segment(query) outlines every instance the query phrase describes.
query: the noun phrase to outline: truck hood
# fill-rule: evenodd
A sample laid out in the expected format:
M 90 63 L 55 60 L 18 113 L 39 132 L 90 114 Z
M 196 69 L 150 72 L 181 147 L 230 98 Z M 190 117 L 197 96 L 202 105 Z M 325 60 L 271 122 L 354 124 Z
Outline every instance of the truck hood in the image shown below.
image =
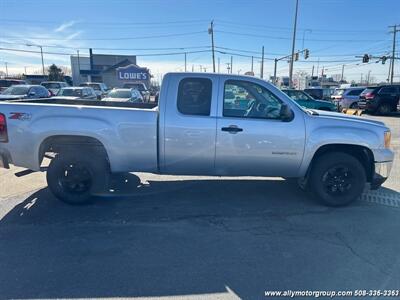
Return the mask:
M 325 118 L 339 120 L 351 121 L 354 122 L 366 124 L 375 125 L 383 127 L 387 127 L 386 126 L 383 122 L 367 119 L 363 117 L 348 115 L 342 113 L 325 111 L 319 110 L 312 110 L 311 111 L 317 113 L 312 115 L 313 116 L 319 118 Z
M 3 100 L 13 100 L 22 99 L 26 98 L 27 95 L 1 95 L 0 93 L 0 101 Z

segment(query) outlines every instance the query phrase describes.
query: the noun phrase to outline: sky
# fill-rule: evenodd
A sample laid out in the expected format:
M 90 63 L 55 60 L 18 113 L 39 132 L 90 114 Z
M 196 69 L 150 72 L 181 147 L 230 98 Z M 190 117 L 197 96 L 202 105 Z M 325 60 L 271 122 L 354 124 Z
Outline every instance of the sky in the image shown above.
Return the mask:
M 40 44 L 43 48 L 45 65 L 55 64 L 70 67 L 70 54 L 88 55 L 88 49 L 93 48 L 93 53 L 137 55 L 137 64 L 150 69 L 156 80 L 169 71 L 184 71 L 184 53 L 187 53 L 187 69 L 212 71 L 211 38 L 207 31 L 213 19 L 217 69 L 220 61 L 220 72 L 226 72 L 227 64 L 233 56 L 233 73 L 243 73 L 251 70 L 251 56 L 254 56 L 254 72 L 259 76 L 261 61 L 261 47 L 265 49 L 264 77 L 272 76 L 274 65 L 273 60 L 291 53 L 295 6 L 295 0 L 213 0 L 132 0 L 97 1 L 81 0 L 58 1 L 54 0 L 0 0 L 0 71 L 5 72 L 6 62 L 9 74 L 39 72 L 41 68 Z M 323 72 L 328 75 L 340 74 L 344 63 L 344 77 L 348 80 L 360 80 L 369 74 L 378 81 L 386 80 L 389 67 L 388 62 L 384 65 L 373 60 L 368 64 L 362 64 L 360 56 L 366 53 L 376 56 L 390 55 L 392 47 L 392 35 L 388 26 L 400 23 L 400 0 L 299 0 L 295 50 L 309 49 L 311 55 L 306 61 L 302 55 L 294 65 L 294 73 L 301 72 L 311 73 L 314 65 L 314 74 Z M 277 76 L 288 76 L 289 66 L 286 59 L 278 61 Z M 400 80 L 400 61 L 396 62 L 395 79 Z

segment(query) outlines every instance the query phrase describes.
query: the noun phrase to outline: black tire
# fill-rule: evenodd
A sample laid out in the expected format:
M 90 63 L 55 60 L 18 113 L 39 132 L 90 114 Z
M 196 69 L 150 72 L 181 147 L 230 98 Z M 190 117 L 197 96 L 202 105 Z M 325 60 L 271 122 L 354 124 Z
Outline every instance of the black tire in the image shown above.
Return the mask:
M 308 187 L 313 195 L 317 197 L 319 201 L 328 206 L 342 206 L 347 205 L 359 198 L 364 189 L 366 181 L 366 174 L 364 168 L 357 158 L 345 153 L 339 152 L 332 152 L 323 155 L 316 159 L 313 163 L 308 184 Z
M 79 205 L 80 204 L 87 204 L 91 202 L 93 192 L 106 171 L 106 160 L 95 155 L 87 153 L 86 149 L 82 149 L 79 151 L 70 151 L 57 154 L 56 156 L 51 162 L 48 168 L 46 177 L 49 189 L 58 199 L 69 204 Z
M 378 114 L 382 115 L 386 115 L 390 113 L 392 109 L 390 105 L 385 103 L 380 105 L 379 106 L 377 110 Z
M 351 104 L 350 107 L 352 109 L 358 109 L 358 104 L 359 103 L 355 102 Z

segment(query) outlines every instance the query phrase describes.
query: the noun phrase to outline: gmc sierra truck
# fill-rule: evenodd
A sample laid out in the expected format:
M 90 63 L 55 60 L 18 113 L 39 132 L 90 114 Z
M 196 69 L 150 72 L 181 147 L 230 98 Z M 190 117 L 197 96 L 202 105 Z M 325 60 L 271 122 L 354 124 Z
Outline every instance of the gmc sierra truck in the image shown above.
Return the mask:
M 260 176 L 297 178 L 301 187 L 308 190 L 326 205 L 337 206 L 348 204 L 359 197 L 368 182 L 373 190 L 378 188 L 389 175 L 394 155 L 390 148 L 391 131 L 381 122 L 330 112 L 304 109 L 277 88 L 263 80 L 248 76 L 238 76 L 227 74 L 188 73 L 168 73 L 163 79 L 158 106 L 150 103 L 123 103 L 95 101 L 52 99 L 27 100 L 0 102 L 0 166 L 7 168 L 11 164 L 35 171 L 47 171 L 47 180 L 49 188 L 56 197 L 68 203 L 77 204 L 90 201 L 92 195 L 101 194 L 107 191 L 110 174 L 118 172 L 148 172 L 160 174 L 234 176 Z M 42 163 L 45 157 L 51 158 L 50 164 L 44 168 Z

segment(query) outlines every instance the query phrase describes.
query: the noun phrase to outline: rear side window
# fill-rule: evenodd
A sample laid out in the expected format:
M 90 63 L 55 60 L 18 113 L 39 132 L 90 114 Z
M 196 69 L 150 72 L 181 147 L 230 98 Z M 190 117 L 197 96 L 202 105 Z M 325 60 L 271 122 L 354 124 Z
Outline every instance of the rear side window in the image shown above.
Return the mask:
M 380 91 L 379 90 L 379 94 L 395 94 L 397 93 L 397 89 L 394 87 L 382 87 Z
M 177 107 L 179 112 L 186 115 L 194 115 L 209 116 L 210 114 L 211 103 L 212 93 L 212 83 L 210 79 L 204 78 L 185 78 L 179 82 L 178 92 Z
M 364 89 L 353 89 L 355 90 L 350 90 L 347 95 L 352 96 L 359 96 L 363 90 Z

